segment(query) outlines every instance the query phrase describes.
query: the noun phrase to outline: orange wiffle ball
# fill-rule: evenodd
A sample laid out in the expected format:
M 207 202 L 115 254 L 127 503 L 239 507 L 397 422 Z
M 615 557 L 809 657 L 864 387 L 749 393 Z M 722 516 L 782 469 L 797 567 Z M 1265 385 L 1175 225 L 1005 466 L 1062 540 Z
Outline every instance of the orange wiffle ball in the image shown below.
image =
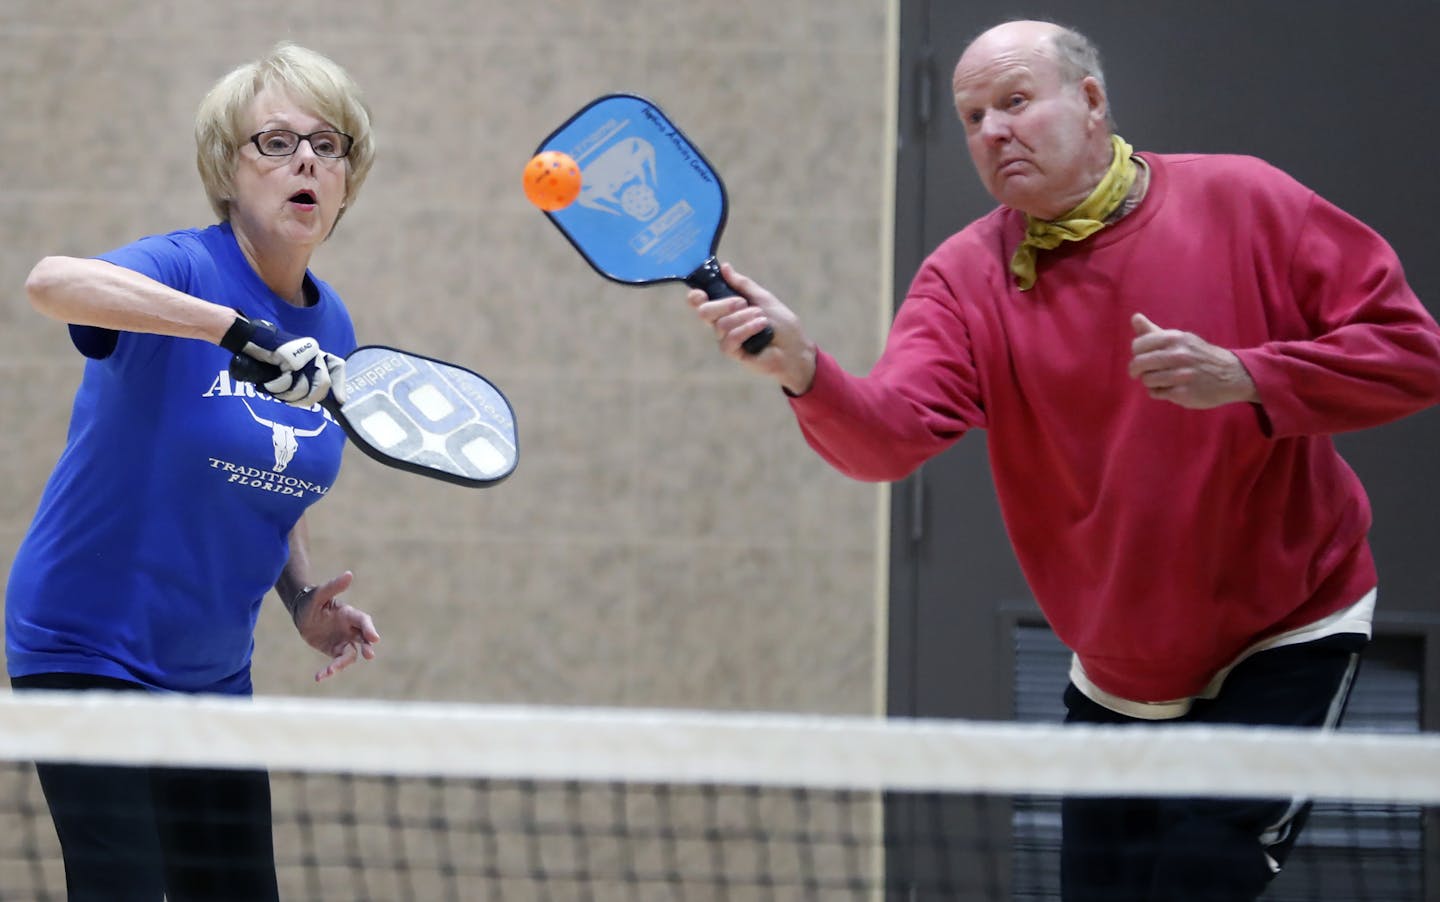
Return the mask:
M 532 204 L 542 210 L 551 212 L 563 209 L 571 204 L 579 195 L 582 185 L 581 171 L 575 160 L 565 152 L 550 150 L 536 154 L 527 164 L 523 174 L 523 185 L 526 196 Z

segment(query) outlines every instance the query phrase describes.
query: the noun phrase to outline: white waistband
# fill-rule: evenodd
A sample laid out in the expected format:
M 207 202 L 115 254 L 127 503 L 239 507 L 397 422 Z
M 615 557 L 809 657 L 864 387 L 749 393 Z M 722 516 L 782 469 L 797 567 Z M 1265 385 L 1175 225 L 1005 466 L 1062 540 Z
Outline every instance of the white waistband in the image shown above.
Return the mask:
M 1214 676 L 1208 684 L 1195 696 L 1156 702 L 1142 702 L 1116 695 L 1098 687 L 1088 678 L 1077 654 L 1072 656 L 1069 678 L 1086 697 L 1108 709 L 1133 718 L 1152 720 L 1172 719 L 1186 714 L 1196 698 L 1210 699 L 1216 697 L 1224 680 L 1236 666 L 1255 653 L 1279 647 L 1307 642 L 1342 633 L 1358 633 L 1369 637 L 1372 633 L 1372 624 L 1377 591 L 1373 588 L 1355 603 L 1316 622 L 1260 641 L 1247 648 Z

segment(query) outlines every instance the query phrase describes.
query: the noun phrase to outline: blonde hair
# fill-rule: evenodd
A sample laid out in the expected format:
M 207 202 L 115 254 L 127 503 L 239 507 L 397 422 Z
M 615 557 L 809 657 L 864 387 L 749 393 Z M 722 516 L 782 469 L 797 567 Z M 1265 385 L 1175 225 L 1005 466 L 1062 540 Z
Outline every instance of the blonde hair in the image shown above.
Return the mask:
M 197 165 L 210 205 L 222 221 L 229 221 L 236 155 L 250 138 L 248 117 L 253 99 L 268 87 L 281 90 L 316 116 L 354 139 L 346 164 L 346 207 L 340 210 L 340 217 L 354 201 L 373 164 L 375 147 L 369 110 L 357 85 L 343 68 L 321 54 L 288 42 L 280 42 L 261 58 L 238 67 L 219 80 L 202 100 L 196 118 L 195 129 Z

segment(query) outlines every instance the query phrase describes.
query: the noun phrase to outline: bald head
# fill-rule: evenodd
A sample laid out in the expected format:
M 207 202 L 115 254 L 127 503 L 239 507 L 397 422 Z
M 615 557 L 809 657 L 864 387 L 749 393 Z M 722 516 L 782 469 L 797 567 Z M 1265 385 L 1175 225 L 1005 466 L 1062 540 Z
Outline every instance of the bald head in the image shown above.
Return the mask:
M 1095 78 L 1103 92 L 1106 87 L 1099 51 L 1090 40 L 1075 30 L 1050 22 L 1034 20 L 1016 20 L 998 25 L 984 32 L 974 39 L 962 54 L 956 69 L 957 79 L 968 60 L 971 64 L 996 54 L 1026 54 L 1048 60 L 1058 66 L 1065 80 L 1077 82 L 1087 77 Z
M 1052 58 L 1056 56 L 1053 49 L 1056 38 L 1067 29 L 1054 23 L 1034 20 L 1016 20 L 992 27 L 975 38 L 961 56 L 960 65 L 964 65 L 968 57 L 982 58 L 994 53 L 1049 54 Z
M 1082 201 L 1100 180 L 1112 160 L 1108 104 L 1097 54 L 1088 40 L 1072 30 L 1048 21 L 1020 20 L 1000 24 L 981 34 L 968 46 L 957 63 L 952 84 L 957 111 L 965 127 L 968 148 L 984 185 L 998 201 L 1038 218 L 1051 219 Z

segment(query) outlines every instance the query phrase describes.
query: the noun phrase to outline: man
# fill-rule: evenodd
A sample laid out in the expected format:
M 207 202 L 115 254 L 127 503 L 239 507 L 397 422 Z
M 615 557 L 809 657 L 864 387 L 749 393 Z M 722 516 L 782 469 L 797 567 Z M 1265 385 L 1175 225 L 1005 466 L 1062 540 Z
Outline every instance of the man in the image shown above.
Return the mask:
M 1017 20 L 986 31 L 964 51 L 952 84 L 975 170 L 1001 206 L 943 243 L 924 263 L 894 321 L 884 353 L 866 378 L 846 373 L 805 335 L 796 316 L 761 286 L 726 266 L 723 274 L 742 297 L 712 300 L 693 290 L 688 298 L 728 355 L 780 382 L 810 445 L 841 472 L 865 480 L 898 480 L 975 428 L 989 429 L 992 469 L 1006 526 L 1028 583 L 1055 632 L 1073 652 L 1067 722 L 1130 723 L 1173 721 L 1333 727 L 1343 710 L 1360 650 L 1369 638 L 1377 577 L 1367 538 L 1371 512 L 1361 485 L 1332 446 L 1332 434 L 1378 425 L 1426 408 L 1440 399 L 1440 330 L 1409 288 L 1392 249 L 1374 232 L 1260 159 L 1234 156 L 1136 154 L 1112 129 L 1099 56 L 1084 36 L 1050 23 Z M 1247 803 L 1078 799 L 1065 801 L 1062 882 L 1066 900 L 1253 900 L 1277 872 L 1303 820 L 1303 807 L 1286 800 Z M 776 338 L 760 356 L 745 355 L 740 344 L 768 324 Z

